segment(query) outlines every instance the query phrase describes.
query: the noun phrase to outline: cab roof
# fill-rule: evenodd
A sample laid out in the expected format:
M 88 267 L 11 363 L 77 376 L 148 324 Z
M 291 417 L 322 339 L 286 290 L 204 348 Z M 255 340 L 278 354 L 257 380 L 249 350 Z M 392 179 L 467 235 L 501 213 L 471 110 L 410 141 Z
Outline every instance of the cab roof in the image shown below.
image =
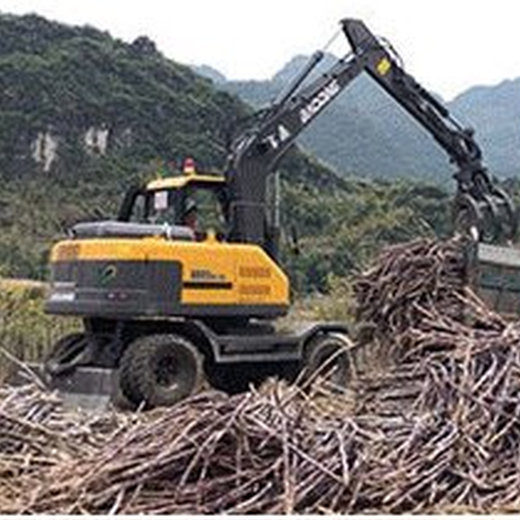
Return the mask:
M 147 183 L 146 188 L 147 191 L 152 191 L 166 189 L 179 189 L 191 184 L 201 184 L 216 185 L 225 183 L 225 179 L 222 175 L 208 174 L 197 174 L 182 175 L 156 179 Z

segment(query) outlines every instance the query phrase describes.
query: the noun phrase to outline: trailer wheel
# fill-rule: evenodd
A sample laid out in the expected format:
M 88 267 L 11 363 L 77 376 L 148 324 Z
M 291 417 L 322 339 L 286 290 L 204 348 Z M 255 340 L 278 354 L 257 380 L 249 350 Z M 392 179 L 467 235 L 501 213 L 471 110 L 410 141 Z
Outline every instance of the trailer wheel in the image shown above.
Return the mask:
M 135 406 L 143 405 L 147 408 L 152 408 L 158 406 L 171 406 L 200 389 L 204 379 L 203 364 L 203 358 L 195 346 L 184 338 L 173 334 L 163 335 L 150 335 L 139 337 L 130 344 L 123 354 L 120 363 L 120 384 L 123 395 Z
M 320 380 L 320 384 L 331 390 L 344 390 L 348 385 L 352 376 L 353 366 L 353 362 L 350 350 L 353 344 L 351 340 L 344 334 L 336 333 L 326 333 L 311 340 L 309 344 L 305 347 L 304 354 L 303 380 L 304 386 L 309 386 L 315 381 Z
M 87 354 L 88 339 L 84 333 L 72 333 L 63 337 L 56 342 L 44 362 L 44 369 L 46 373 L 53 377 L 67 374 L 74 370 Z

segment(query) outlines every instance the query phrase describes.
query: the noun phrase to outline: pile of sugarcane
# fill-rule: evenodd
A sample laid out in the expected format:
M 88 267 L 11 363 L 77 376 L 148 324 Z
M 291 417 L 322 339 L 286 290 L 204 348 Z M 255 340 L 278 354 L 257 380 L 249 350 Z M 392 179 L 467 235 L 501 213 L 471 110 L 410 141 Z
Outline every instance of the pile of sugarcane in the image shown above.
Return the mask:
M 114 435 L 128 427 L 131 423 L 130 417 L 112 412 L 100 414 L 80 413 L 67 409 L 60 398 L 34 384 L 29 384 L 24 386 L 16 387 L 5 386 L 0 388 L 0 510 L 7 510 L 26 493 L 25 484 L 32 481 L 39 482 L 50 468 L 65 462 L 74 460 L 96 451 Z
M 457 433 L 451 424 L 430 414 L 415 418 L 370 416 L 319 418 L 309 413 L 309 404 L 297 389 L 275 384 L 266 392 L 251 392 L 230 398 L 214 392 L 199 395 L 178 407 L 152 414 L 125 433 L 114 438 L 103 447 L 86 455 L 60 462 L 40 473 L 25 475 L 17 480 L 17 498 L 2 506 L 1 513 L 165 514 L 200 513 L 339 513 L 422 511 L 437 510 L 456 504 L 459 496 L 446 497 L 454 480 L 464 481 L 464 476 L 449 473 L 457 443 Z M 438 478 L 439 487 L 432 486 L 432 475 Z M 445 473 L 445 482 L 436 476 Z
M 367 363 L 353 382 L 355 394 L 354 407 L 324 407 L 323 390 L 319 399 L 301 389 L 278 381 L 233 397 L 214 391 L 199 394 L 175 407 L 133 415 L 118 413 L 95 418 L 81 415 L 74 419 L 51 397 L 43 398 L 37 391 L 13 397 L 14 388 L 0 395 L 0 513 L 118 513 L 122 514 L 241 513 L 361 513 L 500 512 L 520 510 L 520 325 L 508 324 L 484 306 L 465 285 L 463 246 L 455 240 L 443 243 L 424 240 L 387 250 L 356 284 L 358 318 L 370 333 L 360 338 L 358 346 L 379 354 L 381 363 Z M 345 396 L 331 393 L 326 398 L 339 403 Z M 17 458 L 10 468 L 9 457 Z
M 406 509 L 423 511 L 435 503 L 442 508 L 471 508 L 477 511 L 502 510 L 520 510 L 520 323 L 508 323 L 484 305 L 465 283 L 465 245 L 455 239 L 445 243 L 421 241 L 387 250 L 376 265 L 359 279 L 357 285 L 358 319 L 372 324 L 372 340 L 386 367 L 384 372 L 376 370 L 362 378 L 358 385 L 357 414 L 396 415 L 413 418 L 427 417 L 436 423 L 429 455 L 425 458 L 426 445 L 420 430 L 404 452 L 397 452 L 394 464 L 406 473 L 422 468 L 416 475 L 416 499 L 404 487 L 401 491 L 410 501 Z
M 26 490 L 19 502 L 2 512 L 47 513 L 123 513 L 127 514 L 196 513 L 291 513 L 332 509 L 350 487 L 349 482 L 361 460 L 363 435 L 350 420 L 332 423 L 312 421 L 297 390 L 276 383 L 266 392 L 250 392 L 232 397 L 216 392 L 203 393 L 171 409 L 153 412 L 139 424 L 90 455 L 60 464 L 51 469 L 40 484 L 34 478 L 26 479 Z
M 376 342 L 383 343 L 388 356 L 385 362 L 393 358 L 400 363 L 416 356 L 423 358 L 422 336 L 436 328 L 459 336 L 484 329 L 502 331 L 506 322 L 476 297 L 467 283 L 467 246 L 459 238 L 445 242 L 422 240 L 389 248 L 382 253 L 376 264 L 357 279 L 355 286 L 358 323 L 371 325 Z M 438 336 L 435 349 L 441 349 Z

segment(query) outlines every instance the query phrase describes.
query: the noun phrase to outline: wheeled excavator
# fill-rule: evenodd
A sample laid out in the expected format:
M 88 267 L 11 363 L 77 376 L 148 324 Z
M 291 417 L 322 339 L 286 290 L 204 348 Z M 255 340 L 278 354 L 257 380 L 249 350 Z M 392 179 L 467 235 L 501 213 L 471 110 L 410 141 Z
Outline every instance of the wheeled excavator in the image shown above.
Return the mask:
M 472 131 L 461 126 L 441 103 L 404 70 L 390 46 L 374 36 L 361 20 L 342 19 L 341 28 L 353 50 L 322 74 L 311 76 L 324 54 L 318 51 L 279 98 L 231 141 L 223 173 L 199 172 L 191 161 L 186 164 L 182 175 L 160 178 L 128 190 L 116 220 L 75 224 L 69 237 L 53 246 L 50 259 L 51 285 L 46 304 L 47 313 L 81 317 L 85 330 L 59 339 L 44 366 L 50 386 L 69 393 L 109 395 L 120 393 L 134 406 L 171 405 L 198 390 L 204 382 L 241 387 L 272 372 L 294 379 L 303 371 L 319 370 L 324 363 L 332 362 L 339 382 L 348 377 L 348 328 L 342 323 L 317 323 L 302 325 L 298 330 L 279 331 L 275 321 L 289 311 L 289 281 L 280 264 L 278 246 L 280 232 L 276 174 L 277 166 L 300 133 L 360 74 L 366 71 L 388 94 L 429 131 L 456 167 L 457 191 L 452 205 L 456 227 L 480 244 L 504 244 L 516 238 L 516 213 L 510 198 L 488 175 Z M 197 205 L 199 221 L 196 228 L 184 220 L 189 208 Z

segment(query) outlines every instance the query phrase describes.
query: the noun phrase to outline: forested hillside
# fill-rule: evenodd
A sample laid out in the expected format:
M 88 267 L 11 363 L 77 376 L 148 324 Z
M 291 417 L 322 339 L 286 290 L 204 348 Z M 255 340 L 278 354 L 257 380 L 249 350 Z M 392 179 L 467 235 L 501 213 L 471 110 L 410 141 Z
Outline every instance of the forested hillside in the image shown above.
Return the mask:
M 155 176 L 161 166 L 189 155 L 195 157 L 201 168 L 221 168 L 225 160 L 226 142 L 237 121 L 242 121 L 252 110 L 237 97 L 216 87 L 213 83 L 161 54 L 153 42 L 145 36 L 127 44 L 91 27 L 71 27 L 48 21 L 36 15 L 20 17 L 1 15 L 0 20 L 0 175 L 3 183 L 0 208 L 0 264 L 3 275 L 42 278 L 46 276 L 47 254 L 52 241 L 63 235 L 66 228 L 76 221 L 114 216 L 125 189 L 135 180 Z M 298 290 L 328 290 L 333 286 L 334 276 L 343 276 L 358 268 L 376 250 L 385 244 L 435 232 L 446 232 L 447 196 L 442 190 L 412 183 L 389 184 L 340 178 L 324 165 L 294 150 L 281 164 L 283 192 L 284 257 Z M 338 147 L 353 137 L 338 132 Z
M 520 177 L 520 79 L 513 80 L 507 80 L 495 86 L 483 86 L 471 88 L 453 100 L 450 104 L 451 108 L 470 122 L 478 130 L 479 139 L 486 154 L 487 161 L 493 170 L 510 177 Z
M 194 154 L 204 163 L 214 165 L 222 162 L 224 134 L 235 117 L 244 116 L 244 106 L 236 98 L 212 88 L 207 81 L 197 76 L 189 69 L 164 58 L 148 38 L 142 37 L 129 44 L 113 39 L 107 34 L 88 27 L 70 27 L 48 21 L 36 16 L 16 17 L 3 15 L 0 21 L 0 114 L 2 122 L 0 126 L 0 169 L 9 177 L 37 171 L 48 176 L 68 180 L 75 175 L 70 168 L 95 169 L 114 158 L 143 163 L 158 158 L 169 160 L 179 155 Z

